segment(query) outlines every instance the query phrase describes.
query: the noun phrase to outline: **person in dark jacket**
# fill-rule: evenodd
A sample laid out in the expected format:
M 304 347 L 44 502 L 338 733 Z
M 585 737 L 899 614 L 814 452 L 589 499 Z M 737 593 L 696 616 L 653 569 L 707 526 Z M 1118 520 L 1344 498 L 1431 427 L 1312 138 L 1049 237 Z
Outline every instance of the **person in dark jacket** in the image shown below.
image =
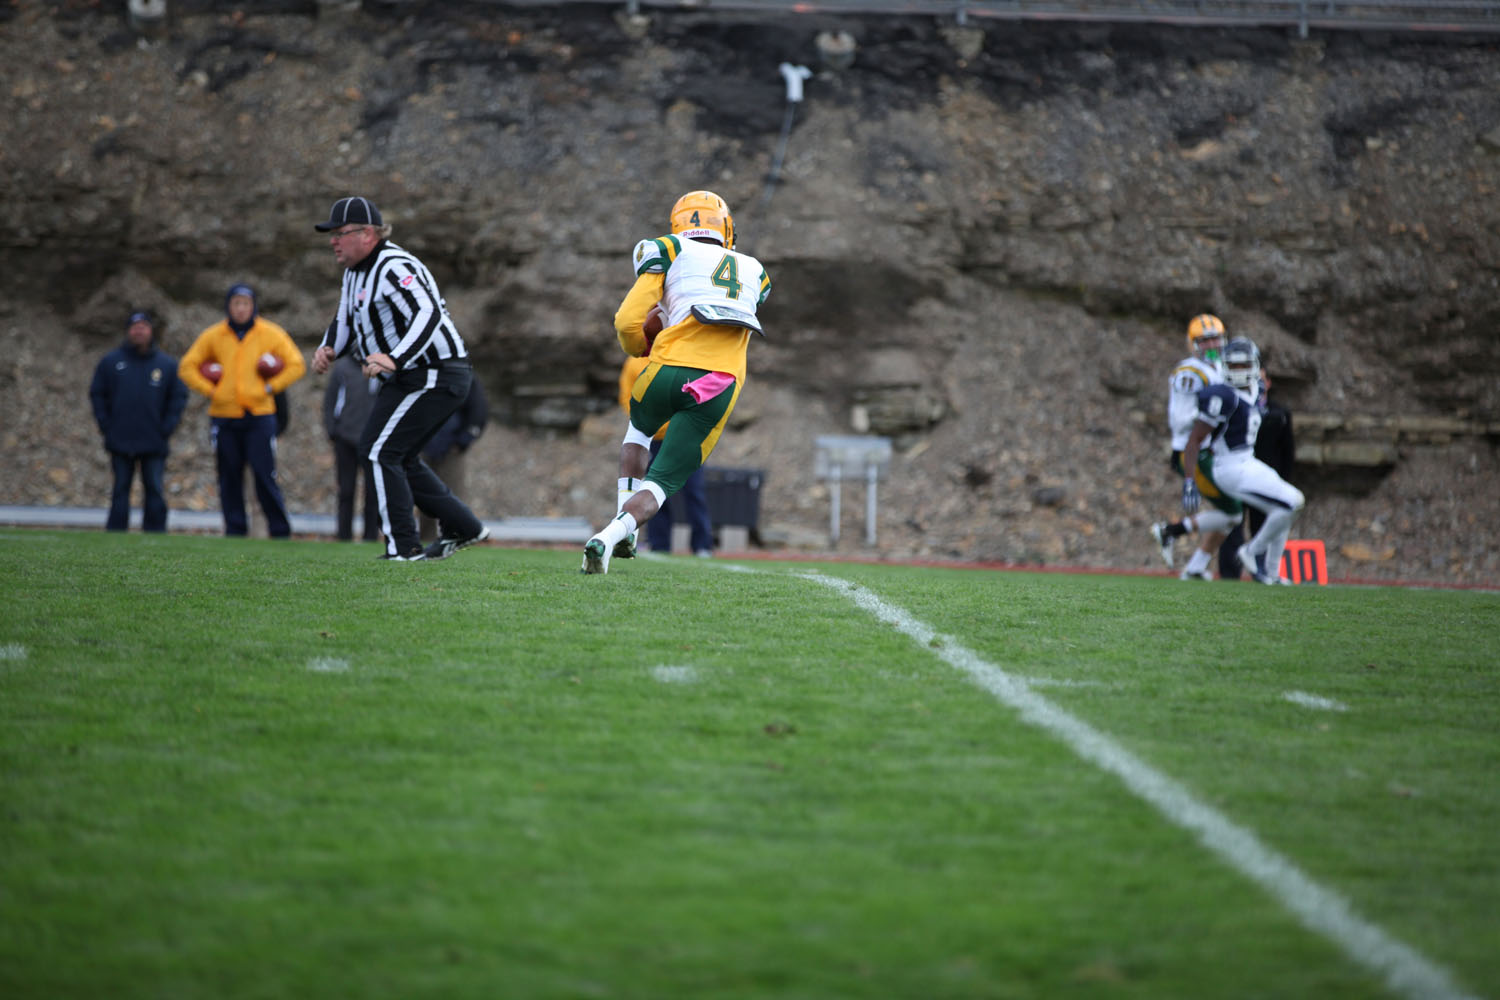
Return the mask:
M 1295 445 L 1291 412 L 1284 406 L 1270 398 L 1270 376 L 1263 375 L 1262 397 L 1266 404 L 1254 445 L 1254 455 L 1285 479 L 1290 478 L 1295 464 Z M 1219 549 L 1220 578 L 1226 580 L 1238 580 L 1242 578 L 1243 569 L 1237 557 L 1238 549 L 1245 539 L 1258 531 L 1265 518 L 1264 513 L 1252 506 L 1247 505 L 1249 536 L 1243 522 L 1235 526 Z
M 168 512 L 163 485 L 169 438 L 178 426 L 187 401 L 187 390 L 177 375 L 178 360 L 158 348 L 154 321 L 147 312 L 135 312 L 128 317 L 125 343 L 104 356 L 96 367 L 90 387 L 91 405 L 113 468 L 113 485 L 106 529 L 113 531 L 128 530 L 132 480 L 138 465 L 144 492 L 142 528 L 148 532 L 165 532 Z
M 466 451 L 483 432 L 488 420 L 488 401 L 480 380 L 477 376 L 472 380 L 469 392 L 460 408 L 447 419 L 423 448 L 423 458 L 432 470 L 456 493 L 466 494 Z M 424 513 L 419 512 L 419 531 L 423 541 L 431 542 L 438 537 L 438 522 Z
M 358 362 L 349 354 L 334 362 L 330 370 L 323 403 L 324 425 L 334 449 L 337 486 L 337 538 L 342 541 L 353 540 L 353 515 L 357 478 L 364 479 L 363 540 L 371 541 L 379 539 L 380 516 L 369 466 L 359 455 L 358 444 L 371 410 L 374 397 L 379 388 L 379 380 L 364 377 Z

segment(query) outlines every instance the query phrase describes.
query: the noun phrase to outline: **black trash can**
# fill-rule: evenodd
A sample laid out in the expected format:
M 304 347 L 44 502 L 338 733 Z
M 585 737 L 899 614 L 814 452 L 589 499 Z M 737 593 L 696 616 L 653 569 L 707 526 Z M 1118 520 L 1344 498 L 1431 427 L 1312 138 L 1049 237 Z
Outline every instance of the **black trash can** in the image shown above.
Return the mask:
M 747 529 L 752 542 L 760 544 L 758 527 L 760 492 L 766 473 L 761 469 L 736 469 L 705 466 L 703 470 L 708 505 L 711 519 L 716 530 L 723 525 L 741 526 Z

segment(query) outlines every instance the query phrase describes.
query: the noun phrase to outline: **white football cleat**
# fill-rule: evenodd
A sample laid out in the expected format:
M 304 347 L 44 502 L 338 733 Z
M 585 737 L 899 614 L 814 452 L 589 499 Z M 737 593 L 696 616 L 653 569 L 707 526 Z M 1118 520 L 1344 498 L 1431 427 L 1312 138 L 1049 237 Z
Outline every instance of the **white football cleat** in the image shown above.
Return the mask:
M 603 540 L 596 536 L 588 541 L 585 546 L 581 572 L 588 575 L 601 574 L 607 574 L 611 553 Z
M 1279 583 L 1279 574 L 1273 577 L 1265 572 L 1262 565 L 1263 556 L 1256 557 L 1251 554 L 1248 542 L 1238 548 L 1236 555 L 1243 569 L 1257 582 L 1269 585 L 1273 585 Z
M 1169 569 L 1173 567 L 1173 539 L 1164 534 L 1167 526 L 1166 522 L 1158 522 L 1151 525 L 1151 533 L 1159 549 L 1161 557 Z
M 1191 580 L 1212 581 L 1214 578 L 1211 572 L 1206 568 L 1198 571 L 1191 571 L 1185 568 L 1178 577 L 1182 580 L 1187 581 Z

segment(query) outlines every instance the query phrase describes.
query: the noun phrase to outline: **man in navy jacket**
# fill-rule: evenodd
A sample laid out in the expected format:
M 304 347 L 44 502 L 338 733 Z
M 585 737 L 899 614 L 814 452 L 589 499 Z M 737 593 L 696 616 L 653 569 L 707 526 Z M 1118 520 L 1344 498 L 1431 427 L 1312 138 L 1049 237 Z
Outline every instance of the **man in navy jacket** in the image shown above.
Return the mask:
M 106 450 L 110 453 L 114 478 L 107 530 L 122 531 L 128 529 L 131 486 L 135 468 L 139 464 L 144 493 L 143 530 L 150 532 L 166 531 L 167 507 L 163 487 L 164 468 L 169 449 L 167 440 L 177 427 L 188 399 L 186 387 L 178 378 L 178 360 L 157 348 L 154 319 L 146 312 L 134 312 L 128 319 L 125 343 L 102 358 L 96 368 L 90 388 L 90 399 Z

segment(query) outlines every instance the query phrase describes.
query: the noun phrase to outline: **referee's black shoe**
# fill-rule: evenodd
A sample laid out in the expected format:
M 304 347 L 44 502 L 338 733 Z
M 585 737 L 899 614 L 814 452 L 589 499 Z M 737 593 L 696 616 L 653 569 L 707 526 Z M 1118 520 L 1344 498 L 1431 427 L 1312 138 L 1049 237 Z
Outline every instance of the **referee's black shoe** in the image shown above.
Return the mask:
M 490 530 L 482 525 L 479 533 L 471 537 L 465 538 L 454 536 L 448 536 L 440 537 L 425 549 L 423 554 L 426 560 L 439 560 L 447 558 L 459 550 L 484 541 L 490 537 Z
M 383 553 L 376 558 L 381 560 L 400 561 L 424 561 L 428 558 L 426 554 L 422 549 L 418 548 L 405 555 Z

